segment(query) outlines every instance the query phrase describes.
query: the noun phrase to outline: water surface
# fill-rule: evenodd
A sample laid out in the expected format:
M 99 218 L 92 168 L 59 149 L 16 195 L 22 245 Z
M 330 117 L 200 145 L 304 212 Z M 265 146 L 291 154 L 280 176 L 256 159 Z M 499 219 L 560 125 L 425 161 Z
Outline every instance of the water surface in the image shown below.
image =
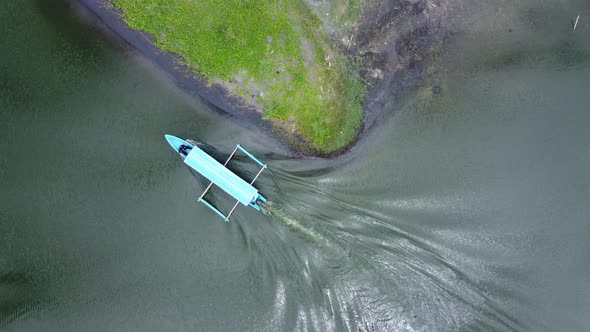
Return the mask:
M 589 7 L 585 2 L 487 1 L 479 9 L 483 16 L 467 23 L 452 37 L 438 73 L 389 107 L 373 129 L 346 155 L 334 160 L 296 160 L 272 137 L 240 125 L 214 111 L 200 99 L 175 87 L 173 80 L 64 6 L 37 1 L 0 1 L 0 186 L 0 329 L 11 331 L 148 330 L 263 331 L 292 330 L 420 330 L 424 331 L 493 330 L 577 331 L 587 329 L 590 309 L 590 208 L 587 201 L 590 193 L 590 112 L 590 68 Z M 260 178 L 259 188 L 271 201 L 264 214 L 241 207 L 231 222 L 226 224 L 195 200 L 207 184 L 183 166 L 162 138 L 165 133 L 207 141 L 224 154 L 239 142 L 269 164 L 271 171 Z M 231 166 L 246 177 L 257 170 L 242 157 Z M 224 208 L 233 203 L 217 191 L 210 198 Z M 574 33 L 568 21 L 578 13 L 585 14 Z

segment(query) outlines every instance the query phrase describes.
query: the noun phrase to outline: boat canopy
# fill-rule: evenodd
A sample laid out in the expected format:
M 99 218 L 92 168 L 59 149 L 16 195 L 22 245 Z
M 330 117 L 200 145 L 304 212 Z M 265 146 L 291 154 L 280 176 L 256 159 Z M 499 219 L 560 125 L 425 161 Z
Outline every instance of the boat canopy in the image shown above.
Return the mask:
M 196 146 L 194 146 L 183 162 L 197 171 L 217 186 L 235 198 L 244 205 L 248 205 L 254 200 L 258 199 L 258 190 L 225 167 L 212 157 Z

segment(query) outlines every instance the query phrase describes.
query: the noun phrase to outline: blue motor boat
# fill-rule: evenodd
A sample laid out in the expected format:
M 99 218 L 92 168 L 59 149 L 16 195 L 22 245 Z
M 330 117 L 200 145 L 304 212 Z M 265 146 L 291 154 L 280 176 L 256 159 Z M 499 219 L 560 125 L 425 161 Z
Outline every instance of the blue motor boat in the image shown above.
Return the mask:
M 238 144 L 224 164 L 220 163 L 197 146 L 186 140 L 170 135 L 165 135 L 166 140 L 181 157 L 184 163 L 202 175 L 210 181 L 208 186 L 198 199 L 201 202 L 219 215 L 227 222 L 239 203 L 241 203 L 246 206 L 250 206 L 260 211 L 260 204 L 266 202 L 266 198 L 260 194 L 253 184 L 267 166 L 260 161 L 240 145 Z M 239 150 L 262 167 L 250 184 L 225 167 L 228 163 L 238 150 Z M 224 214 L 204 198 L 205 194 L 209 191 L 214 184 L 237 200 L 233 207 L 227 215 Z

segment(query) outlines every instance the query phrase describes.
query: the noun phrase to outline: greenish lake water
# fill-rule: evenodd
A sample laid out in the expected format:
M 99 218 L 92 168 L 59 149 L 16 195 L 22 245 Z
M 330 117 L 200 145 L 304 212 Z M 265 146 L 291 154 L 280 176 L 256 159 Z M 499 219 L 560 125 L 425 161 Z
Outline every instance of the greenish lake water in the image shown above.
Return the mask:
M 0 1 L 0 221 L 0 331 L 126 331 L 131 330 L 272 331 L 289 330 L 414 331 L 583 331 L 590 325 L 590 129 L 590 5 L 585 1 L 485 1 L 475 17 L 452 35 L 439 74 L 391 104 L 374 126 L 351 152 L 335 160 L 299 160 L 288 157 L 288 152 L 273 138 L 213 111 L 204 101 L 176 87 L 172 79 L 136 54 L 121 46 L 66 6 L 47 1 Z M 258 188 L 271 201 L 264 214 L 240 207 L 229 224 L 195 201 L 207 184 L 183 165 L 163 139 L 165 132 L 203 141 L 228 154 L 238 142 L 269 164 L 271 171 L 261 177 Z M 231 166 L 241 174 L 251 175 L 257 168 L 242 158 Z M 233 204 L 222 193 L 214 193 L 210 198 L 224 208 Z M 568 23 L 580 13 L 581 19 L 575 32 Z M 433 94 L 432 86 L 441 86 L 441 94 Z

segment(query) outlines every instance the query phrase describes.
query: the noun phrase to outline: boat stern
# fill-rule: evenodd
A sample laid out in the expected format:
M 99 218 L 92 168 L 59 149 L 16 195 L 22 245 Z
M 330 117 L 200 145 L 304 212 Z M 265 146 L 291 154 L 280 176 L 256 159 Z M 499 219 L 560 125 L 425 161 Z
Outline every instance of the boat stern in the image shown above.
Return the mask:
M 267 201 L 265 197 L 260 194 L 257 194 L 256 198 L 251 201 L 249 205 L 259 211 L 261 211 L 261 208 L 259 204 L 261 204 Z

